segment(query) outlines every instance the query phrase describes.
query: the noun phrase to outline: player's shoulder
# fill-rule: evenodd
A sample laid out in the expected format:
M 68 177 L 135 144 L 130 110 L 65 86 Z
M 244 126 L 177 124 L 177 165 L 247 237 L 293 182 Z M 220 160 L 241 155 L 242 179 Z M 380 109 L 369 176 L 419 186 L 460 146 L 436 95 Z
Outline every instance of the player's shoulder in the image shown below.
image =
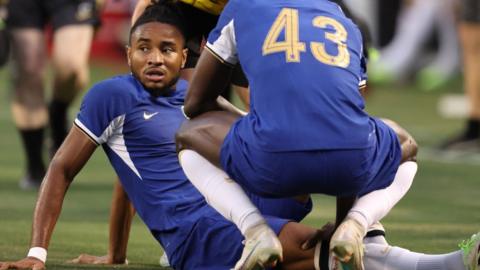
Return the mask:
M 120 75 L 112 77 L 94 84 L 91 88 L 86 94 L 86 98 L 104 99 L 115 98 L 115 99 L 120 98 L 134 97 L 139 91 L 140 86 L 138 82 L 132 75 L 128 74 L 129 75 Z
M 132 75 L 128 74 L 129 75 L 121 75 L 110 78 L 99 82 L 93 85 L 90 89 L 86 94 L 84 98 L 84 103 L 95 104 L 99 105 L 102 104 L 106 106 L 126 106 L 130 104 L 136 100 L 141 86 L 138 82 Z
M 129 75 L 118 75 L 104 80 L 94 84 L 90 91 L 97 92 L 105 95 L 114 94 L 118 95 L 127 94 L 131 92 L 136 92 L 132 90 L 134 90 L 138 87 L 136 81 L 132 75 L 128 74 Z
M 188 81 L 183 79 L 179 79 L 176 85 L 176 96 L 178 96 L 180 98 L 184 98 L 188 89 L 189 83 L 188 85 Z

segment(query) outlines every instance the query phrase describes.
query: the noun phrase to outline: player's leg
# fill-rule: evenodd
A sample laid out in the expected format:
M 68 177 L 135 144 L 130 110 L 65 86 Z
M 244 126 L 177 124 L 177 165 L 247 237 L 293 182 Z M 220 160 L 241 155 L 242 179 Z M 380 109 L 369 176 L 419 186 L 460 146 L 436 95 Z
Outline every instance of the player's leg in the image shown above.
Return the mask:
M 232 269 L 235 264 L 241 256 L 243 248 L 241 243 L 244 238 L 235 226 L 218 215 L 208 215 L 198 221 L 180 249 L 173 254 L 169 254 L 173 266 L 177 269 L 207 269 L 211 270 L 222 269 Z M 278 269 L 314 269 L 314 257 L 315 247 L 304 250 L 301 247 L 304 242 L 318 234 L 316 230 L 305 225 L 274 217 L 265 217 L 269 225 L 279 237 L 285 250 L 285 258 Z M 254 269 L 264 269 L 257 265 Z
M 367 228 L 387 215 L 394 205 L 406 194 L 412 183 L 417 170 L 416 158 L 417 148 L 417 144 L 411 135 L 393 121 L 387 120 L 382 121 L 374 119 L 378 141 L 375 153 L 373 157 L 374 161 L 371 166 L 374 178 L 370 183 L 362 192 L 361 196 L 355 203 L 348 213 L 346 218 L 339 226 L 332 238 L 331 244 L 331 248 L 341 261 L 354 265 L 355 269 L 362 269 L 362 240 L 365 235 Z M 378 203 L 380 200 L 382 204 Z
M 267 225 L 263 217 L 239 184 L 232 180 L 221 168 L 220 153 L 222 145 L 234 122 L 238 119 L 239 115 L 224 111 L 212 111 L 201 115 L 185 122 L 177 133 L 176 138 L 179 155 L 179 160 L 185 173 L 194 186 L 203 194 L 207 202 L 221 214 L 236 225 L 247 240 L 240 262 L 235 269 L 250 269 L 258 264 L 272 265 L 283 256 L 280 243 L 274 233 Z
M 9 57 L 10 47 L 10 43 L 9 34 L 7 30 L 6 23 L 8 13 L 7 10 L 7 3 L 3 2 L 0 2 L 0 68 L 4 66 L 7 62 Z
M 476 270 L 480 269 L 480 234 L 475 234 L 460 244 L 461 249 L 453 252 L 442 254 L 427 254 L 415 252 L 399 247 L 388 245 L 385 240 L 384 235 L 377 235 L 380 230 L 372 229 L 363 240 L 365 247 L 365 260 L 364 258 L 365 269 L 406 270 Z M 346 267 L 333 256 L 329 256 L 328 247 L 328 241 L 319 242 L 313 249 L 309 249 L 307 253 L 298 246 L 314 234 L 315 230 L 307 226 L 300 224 L 291 222 L 284 226 L 279 236 L 284 249 L 286 264 L 281 265 L 285 269 L 335 269 L 342 270 L 353 269 Z M 312 258 L 314 267 L 312 267 Z
M 365 269 L 406 270 L 479 270 L 480 234 L 473 235 L 469 240 L 462 242 L 462 250 L 444 254 L 426 254 L 413 252 L 402 248 L 387 245 L 383 235 L 373 234 L 369 232 L 363 243 L 366 247 L 365 258 Z M 241 241 L 243 237 L 233 225 L 218 217 L 209 216 L 202 219 L 195 225 L 195 229 L 190 234 L 179 251 L 171 255 L 173 266 L 179 269 L 230 269 L 242 252 Z M 281 269 L 309 270 L 330 269 L 347 270 L 333 256 L 329 256 L 328 241 L 325 241 L 331 233 L 332 227 L 324 226 L 321 231 L 299 223 L 291 222 L 279 218 L 267 217 L 268 223 L 279 236 L 284 252 L 284 260 L 280 265 Z M 321 239 L 318 243 L 305 249 L 301 246 L 311 238 Z M 376 238 L 383 239 L 380 241 L 371 241 Z
M 50 11 L 54 28 L 52 57 L 54 73 L 54 77 L 52 99 L 49 105 L 50 124 L 52 135 L 53 151 L 59 148 L 65 137 L 68 131 L 68 119 L 67 121 L 68 108 L 74 99 L 87 85 L 89 78 L 88 62 L 91 44 L 94 33 L 94 25 L 97 21 L 96 12 L 95 1 L 76 1 L 54 0 Z M 63 8 L 54 7 L 55 3 Z
M 464 87 L 465 93 L 468 99 L 469 106 L 468 117 L 465 127 L 459 134 L 447 140 L 442 144 L 441 148 L 447 150 L 466 150 L 480 145 L 480 78 L 477 71 L 480 70 L 480 2 L 473 0 L 462 0 L 462 14 L 461 21 L 459 25 L 459 32 L 463 57 Z
M 461 248 L 460 250 L 444 254 L 428 254 L 413 252 L 403 248 L 373 243 L 365 244 L 365 256 L 364 263 L 366 269 L 377 269 L 400 270 L 430 270 L 434 269 L 439 270 L 476 270 L 480 269 L 480 234 L 476 233 L 469 239 L 460 244 Z
M 43 31 L 44 19 L 41 13 L 41 9 L 36 1 L 24 0 L 9 1 L 8 6 L 9 15 L 7 23 L 11 34 L 12 48 L 12 58 L 14 62 L 12 75 L 14 92 L 11 108 L 12 112 L 13 120 L 21 136 L 26 158 L 26 173 L 20 184 L 22 188 L 31 188 L 39 186 L 45 173 L 45 167 L 42 156 L 44 131 L 48 121 L 47 109 L 45 105 L 44 96 L 43 79 L 46 61 L 45 56 L 46 49 Z

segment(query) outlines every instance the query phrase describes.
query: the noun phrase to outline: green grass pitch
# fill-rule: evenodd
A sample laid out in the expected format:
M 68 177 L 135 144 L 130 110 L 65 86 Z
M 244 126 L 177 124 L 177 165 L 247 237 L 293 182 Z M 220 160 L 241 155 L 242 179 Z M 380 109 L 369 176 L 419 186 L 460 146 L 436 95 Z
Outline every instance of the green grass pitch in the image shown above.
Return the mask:
M 398 245 L 415 251 L 435 253 L 447 252 L 457 249 L 458 243 L 480 229 L 480 158 L 478 153 L 460 154 L 456 153 L 447 155 L 433 150 L 436 144 L 462 127 L 462 121 L 443 119 L 438 116 L 436 109 L 438 98 L 446 92 L 461 92 L 461 83 L 459 79 L 440 91 L 432 93 L 423 93 L 413 87 L 376 88 L 368 98 L 367 109 L 373 115 L 394 119 L 411 132 L 420 144 L 419 171 L 411 189 L 404 199 L 397 205 L 383 222 L 387 230 L 387 238 L 392 245 Z M 111 194 L 115 176 L 100 148 L 73 183 L 66 197 L 62 213 L 53 235 L 50 245 L 47 265 L 48 269 L 111 269 L 111 267 L 87 266 L 78 266 L 64 263 L 82 253 L 104 255 L 107 249 L 108 235 L 108 222 Z M 5 69 L 0 72 L 1 103 L 0 108 L 0 261 L 21 259 L 25 256 L 29 246 L 32 214 L 37 192 L 19 191 L 18 182 L 23 172 L 23 154 L 17 133 L 10 119 L 9 102 L 11 95 Z M 117 267 L 121 269 L 159 269 L 158 260 L 162 252 L 161 249 L 140 220 L 136 218 L 133 225 L 128 250 L 129 266 Z M 317 206 L 310 216 L 305 220 L 306 224 L 319 227 L 334 217 L 334 199 L 323 196 L 313 196 Z M 126 72 L 126 66 L 123 62 L 117 65 L 94 63 L 91 70 L 92 83 L 103 79 L 120 72 Z M 78 106 L 78 101 L 70 112 L 73 120 Z

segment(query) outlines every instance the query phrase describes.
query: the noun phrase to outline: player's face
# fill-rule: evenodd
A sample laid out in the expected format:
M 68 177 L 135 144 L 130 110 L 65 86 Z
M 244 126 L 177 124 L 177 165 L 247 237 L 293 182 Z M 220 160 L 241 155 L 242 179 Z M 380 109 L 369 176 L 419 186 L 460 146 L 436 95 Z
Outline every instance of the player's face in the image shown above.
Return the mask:
M 157 22 L 151 22 L 139 26 L 131 36 L 131 46 L 127 48 L 128 62 L 132 72 L 137 79 L 139 79 L 146 89 L 158 96 L 173 86 L 178 79 L 180 70 L 183 66 L 186 59 L 187 51 L 184 47 L 185 41 L 180 31 L 173 25 Z

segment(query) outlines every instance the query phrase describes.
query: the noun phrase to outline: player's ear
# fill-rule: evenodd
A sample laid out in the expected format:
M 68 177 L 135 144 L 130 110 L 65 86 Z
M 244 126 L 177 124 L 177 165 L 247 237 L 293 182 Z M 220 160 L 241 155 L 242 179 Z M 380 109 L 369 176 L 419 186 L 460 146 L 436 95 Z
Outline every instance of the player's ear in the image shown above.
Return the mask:
M 128 45 L 126 45 L 125 48 L 127 59 L 128 66 L 131 67 L 131 55 L 132 51 L 130 46 Z
M 181 68 L 184 68 L 186 61 L 186 60 L 188 56 L 188 48 L 184 48 L 182 51 L 182 63 Z

